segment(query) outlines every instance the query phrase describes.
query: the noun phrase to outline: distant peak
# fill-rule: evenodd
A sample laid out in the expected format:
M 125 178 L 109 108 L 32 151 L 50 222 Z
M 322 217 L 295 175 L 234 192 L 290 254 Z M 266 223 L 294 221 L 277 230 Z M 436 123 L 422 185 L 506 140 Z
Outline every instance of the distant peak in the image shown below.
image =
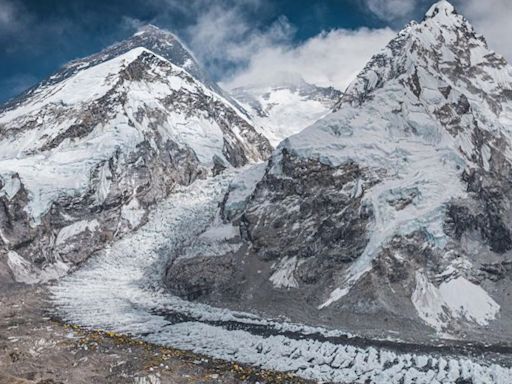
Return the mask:
M 426 14 L 426 18 L 433 18 L 439 15 L 448 16 L 452 14 L 457 14 L 455 8 L 449 1 L 445 0 L 441 0 L 434 4 L 432 6 L 428 11 Z

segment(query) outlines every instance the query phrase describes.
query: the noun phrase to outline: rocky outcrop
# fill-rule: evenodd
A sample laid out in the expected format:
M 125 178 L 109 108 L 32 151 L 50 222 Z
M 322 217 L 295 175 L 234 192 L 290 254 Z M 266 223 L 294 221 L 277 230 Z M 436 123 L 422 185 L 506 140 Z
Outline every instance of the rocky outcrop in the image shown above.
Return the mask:
M 300 259 L 317 258 L 319 262 L 333 265 L 356 260 L 368 243 L 367 227 L 373 216 L 372 208 L 363 202 L 363 191 L 379 181 L 373 178 L 356 164 L 345 164 L 339 167 L 332 167 L 312 160 L 297 158 L 284 149 L 279 163 L 280 173 L 267 172 L 249 201 L 240 221 L 242 236 L 250 241 L 255 252 L 264 260 L 273 261 L 285 257 L 296 257 Z

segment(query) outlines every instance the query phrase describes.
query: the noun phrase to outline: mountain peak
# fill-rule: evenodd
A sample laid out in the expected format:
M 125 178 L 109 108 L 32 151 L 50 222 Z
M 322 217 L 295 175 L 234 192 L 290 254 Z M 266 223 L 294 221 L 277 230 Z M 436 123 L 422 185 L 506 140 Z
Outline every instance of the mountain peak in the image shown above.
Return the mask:
M 202 82 L 208 87 L 221 95 L 222 91 L 217 85 L 203 69 L 196 58 L 183 41 L 182 41 L 173 33 L 166 29 L 160 28 L 150 23 L 139 28 L 137 32 L 127 39 L 108 48 L 99 54 L 102 58 L 106 55 L 117 54 L 138 47 L 143 47 L 184 69 L 194 77 Z
M 98 53 L 93 54 L 87 57 L 78 59 L 70 62 L 52 76 L 1 107 L 0 112 L 5 110 L 14 108 L 21 102 L 32 95 L 34 91 L 42 86 L 52 85 L 72 76 L 79 72 L 115 58 L 123 55 L 132 50 L 139 48 L 144 48 L 185 70 L 191 75 L 213 91 L 219 94 L 224 93 L 202 68 L 192 53 L 179 38 L 167 30 L 163 29 L 151 24 L 140 27 L 136 33 L 124 40 L 116 43 L 104 49 Z
M 453 14 L 457 14 L 455 8 L 449 1 L 445 0 L 441 0 L 431 6 L 431 8 L 427 11 L 426 16 L 426 18 L 433 18 L 439 15 L 445 16 L 449 16 Z

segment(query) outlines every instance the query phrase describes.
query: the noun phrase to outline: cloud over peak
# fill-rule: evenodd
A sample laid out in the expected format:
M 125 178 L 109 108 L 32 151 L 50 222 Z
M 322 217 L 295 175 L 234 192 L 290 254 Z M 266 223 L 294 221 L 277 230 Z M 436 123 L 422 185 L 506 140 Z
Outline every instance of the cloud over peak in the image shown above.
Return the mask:
M 398 29 L 411 20 L 421 18 L 435 0 L 319 0 L 301 3 L 300 8 L 291 0 L 275 1 L 261 0 L 135 0 L 118 6 L 99 0 L 76 0 L 62 3 L 57 10 L 50 7 L 36 7 L 29 0 L 0 0 L 0 57 L 0 92 L 5 98 L 12 95 L 31 79 L 40 79 L 65 61 L 91 53 L 134 32 L 141 25 L 152 23 L 168 29 L 180 37 L 215 79 L 230 87 L 249 85 L 267 85 L 289 78 L 303 77 L 307 82 L 344 89 L 370 58 L 390 41 Z M 512 60 L 512 46 L 504 36 L 512 35 L 512 8 L 509 0 L 451 0 L 454 4 L 488 40 L 490 47 Z M 49 0 L 38 0 L 38 4 L 53 3 Z M 30 68 L 32 62 L 40 64 Z
M 185 31 L 185 39 L 192 50 L 213 76 L 218 79 L 228 88 L 251 85 L 269 85 L 282 82 L 283 78 L 290 79 L 302 77 L 305 81 L 324 86 L 332 86 L 343 90 L 376 51 L 380 51 L 393 36 L 394 32 L 388 28 L 378 29 L 360 28 L 355 30 L 347 29 L 334 29 L 325 31 L 304 41 L 297 39 L 298 26 L 292 25 L 285 16 L 278 17 L 273 23 L 261 25 L 246 8 L 239 5 L 232 6 L 224 0 L 207 7 Z M 265 4 L 260 0 L 245 0 L 251 2 L 252 9 L 257 11 Z
M 321 33 L 298 45 L 290 44 L 278 44 L 265 46 L 250 55 L 247 66 L 242 70 L 234 74 L 231 78 L 226 80 L 226 85 L 230 88 L 247 85 L 270 84 L 277 83 L 286 75 L 293 77 L 299 75 L 307 82 L 323 86 L 332 86 L 343 90 L 364 66 L 374 53 L 379 52 L 394 35 L 392 29 L 372 29 L 362 28 L 357 30 L 337 29 Z
M 406 17 L 410 16 L 413 12 L 418 4 L 418 0 L 366 0 L 366 4 L 370 11 L 383 20 L 392 21 Z

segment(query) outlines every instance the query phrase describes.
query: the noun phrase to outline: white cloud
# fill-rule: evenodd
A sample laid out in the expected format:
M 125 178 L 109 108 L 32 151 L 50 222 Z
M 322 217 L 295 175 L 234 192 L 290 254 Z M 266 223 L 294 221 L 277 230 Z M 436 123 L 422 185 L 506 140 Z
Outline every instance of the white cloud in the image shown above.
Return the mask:
M 12 3 L 5 0 L 0 0 L 0 31 L 4 32 L 6 31 L 10 31 L 16 28 L 18 24 L 17 10 Z
M 245 13 L 245 7 L 237 6 L 229 7 L 217 4 L 208 8 L 205 12 L 198 16 L 196 23 L 188 27 L 185 32 L 185 37 L 192 50 L 201 61 L 207 65 L 209 71 L 216 77 L 225 77 L 241 66 L 246 65 L 250 60 L 251 56 L 267 47 L 288 43 L 296 31 L 286 18 L 281 18 L 268 27 L 260 27 L 255 20 Z M 257 0 L 247 0 L 243 3 L 251 1 L 253 6 L 257 6 Z
M 465 0 L 455 4 L 461 13 L 465 15 L 472 23 L 477 31 L 485 36 L 491 48 L 502 54 L 512 63 L 512 43 L 509 38 L 512 34 L 512 4 L 510 0 Z
M 324 86 L 331 85 L 343 90 L 370 58 L 374 54 L 378 52 L 397 33 L 389 28 L 373 30 L 365 28 L 357 30 L 348 30 L 340 29 L 322 33 L 298 45 L 292 44 L 294 28 L 284 21 L 266 31 L 257 33 L 248 37 L 253 31 L 252 26 L 235 12 L 215 16 L 219 22 L 210 24 L 208 17 L 202 20 L 206 25 L 210 25 L 211 30 L 204 29 L 205 33 L 202 37 L 211 36 L 210 55 L 220 61 L 226 58 L 240 64 L 245 64 L 242 70 L 222 72 L 224 85 L 229 88 L 251 84 L 267 84 L 282 80 L 286 76 L 301 76 L 307 81 Z M 505 36 L 512 36 L 512 8 L 510 0 L 453 0 L 455 7 L 472 22 L 477 30 L 486 37 L 491 47 L 512 61 L 512 45 Z M 380 18 L 400 27 L 415 16 L 420 19 L 423 14 L 435 1 L 431 0 L 365 0 L 367 8 Z M 222 45 L 229 40 L 227 47 Z
M 301 75 L 306 81 L 323 86 L 333 86 L 339 89 L 344 89 L 348 84 L 362 69 L 371 56 L 379 51 L 394 37 L 395 33 L 389 29 L 372 30 L 363 28 L 355 31 L 341 29 L 323 33 L 308 40 L 297 46 L 286 44 L 269 45 L 262 48 L 251 55 L 247 68 L 225 81 L 227 87 L 233 87 L 251 84 L 268 84 L 279 82 L 283 77 Z
M 411 15 L 411 14 L 416 8 L 418 6 L 419 0 L 366 0 L 366 3 L 369 10 L 381 19 L 389 21 L 399 20 Z
M 383 48 L 394 35 L 393 31 L 387 28 L 374 30 L 363 28 L 356 30 L 340 29 L 322 33 L 299 44 L 294 43 L 296 30 L 284 16 L 268 27 L 261 26 L 246 11 L 248 7 L 234 6 L 229 7 L 218 3 L 210 7 L 197 17 L 197 22 L 186 30 L 186 40 L 197 57 L 216 78 L 220 79 L 225 87 L 230 88 L 245 85 L 270 84 L 282 81 L 284 77 L 293 78 L 300 76 L 309 82 L 324 86 L 334 86 L 343 90 L 347 85 L 364 66 L 371 56 Z M 245 0 L 244 4 L 250 3 L 256 11 L 261 5 L 261 0 Z

